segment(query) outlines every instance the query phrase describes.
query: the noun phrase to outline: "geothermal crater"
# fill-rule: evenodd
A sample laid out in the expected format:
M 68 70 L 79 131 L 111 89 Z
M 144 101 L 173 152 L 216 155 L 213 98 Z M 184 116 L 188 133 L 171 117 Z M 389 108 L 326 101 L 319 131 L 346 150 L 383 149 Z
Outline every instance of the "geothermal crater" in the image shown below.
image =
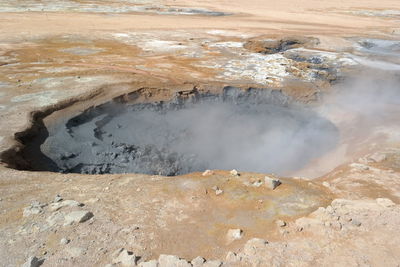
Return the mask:
M 168 101 L 156 101 L 136 102 L 129 101 L 129 95 L 116 98 L 109 102 L 87 109 L 80 114 L 71 118 L 62 118 L 51 124 L 26 145 L 24 157 L 30 164 L 32 169 L 70 173 L 102 174 L 109 173 L 140 173 L 172 176 L 209 169 L 231 169 L 235 168 L 245 171 L 270 172 L 282 175 L 300 169 L 311 160 L 324 154 L 336 145 L 338 138 L 338 131 L 333 124 L 302 104 L 297 103 L 278 90 L 249 88 L 245 90 L 234 87 L 224 87 L 220 93 L 195 90 L 179 92 Z

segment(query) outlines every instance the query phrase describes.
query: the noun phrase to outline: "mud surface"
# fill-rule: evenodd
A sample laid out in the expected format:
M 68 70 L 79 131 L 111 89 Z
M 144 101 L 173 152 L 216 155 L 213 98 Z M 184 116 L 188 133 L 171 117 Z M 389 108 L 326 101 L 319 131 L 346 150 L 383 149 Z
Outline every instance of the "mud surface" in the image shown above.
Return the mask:
M 338 140 L 338 132 L 335 126 L 312 111 L 294 102 L 278 90 L 252 88 L 245 90 L 233 87 L 225 87 L 220 95 L 207 92 L 192 91 L 178 93 L 172 100 L 130 104 L 119 101 L 113 101 L 87 110 L 75 117 L 62 120 L 48 127 L 48 137 L 40 147 L 41 152 L 30 147 L 31 153 L 27 156 L 34 169 L 65 172 L 94 174 L 115 173 L 140 173 L 173 176 L 208 169 L 228 169 L 239 168 L 243 170 L 283 174 L 301 168 L 312 159 L 325 153 L 334 147 Z M 32 146 L 37 140 L 27 146 Z M 42 135 L 37 139 L 44 139 Z

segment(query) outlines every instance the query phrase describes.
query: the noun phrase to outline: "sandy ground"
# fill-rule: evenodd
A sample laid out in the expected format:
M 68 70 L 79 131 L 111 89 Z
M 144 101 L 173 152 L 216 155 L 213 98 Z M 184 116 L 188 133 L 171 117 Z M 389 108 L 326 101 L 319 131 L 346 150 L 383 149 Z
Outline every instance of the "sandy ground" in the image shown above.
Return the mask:
M 366 95 L 361 89 L 353 94 L 342 94 L 348 101 L 340 102 L 325 96 L 346 85 L 340 82 L 343 77 L 356 76 L 368 81 L 352 87 L 366 88 L 370 76 L 384 77 L 384 88 L 398 88 L 400 25 L 400 3 L 396 1 L 292 1 L 176 1 L 16 1 L 0 1 L 0 150 L 3 162 L 0 167 L 0 266 L 18 266 L 35 256 L 46 266 L 132 266 L 156 259 L 144 266 L 259 266 L 399 266 L 400 158 L 398 127 L 398 105 L 375 106 L 376 102 L 396 104 L 397 94 L 381 98 L 373 97 L 355 110 L 356 103 Z M 4 162 L 15 163 L 14 155 L 23 147 L 18 141 L 19 133 L 29 128 L 37 117 L 64 108 L 57 116 L 81 111 L 88 107 L 134 91 L 140 92 L 138 102 L 169 98 L 173 93 L 201 88 L 216 90 L 226 85 L 279 89 L 300 102 L 314 106 L 337 126 L 341 133 L 341 140 L 334 150 L 287 177 L 278 177 L 283 183 L 273 191 L 264 184 L 264 176 L 273 174 L 242 173 L 233 177 L 228 171 L 215 171 L 208 176 L 197 173 L 175 177 L 135 174 L 101 175 L 66 174 L 15 170 Z M 297 44 L 270 54 L 265 53 L 265 40 L 296 40 Z M 70 221 L 71 213 L 82 210 L 87 217 L 80 221 Z M 242 233 L 236 241 L 227 234 L 230 229 L 241 229 Z M 205 264 L 193 260 L 197 255 L 206 258 Z M 215 186 L 224 191 L 216 195 Z

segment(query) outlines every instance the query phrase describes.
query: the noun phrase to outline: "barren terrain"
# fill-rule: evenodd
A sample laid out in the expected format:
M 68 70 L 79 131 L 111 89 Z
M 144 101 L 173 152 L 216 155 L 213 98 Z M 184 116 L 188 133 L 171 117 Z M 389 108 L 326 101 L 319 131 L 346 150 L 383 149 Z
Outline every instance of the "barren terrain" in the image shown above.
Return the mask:
M 271 1 L 115 0 L 12 1 L 0 0 L 0 248 L 1 266 L 224 266 L 400 266 L 400 126 L 400 2 L 392 0 Z

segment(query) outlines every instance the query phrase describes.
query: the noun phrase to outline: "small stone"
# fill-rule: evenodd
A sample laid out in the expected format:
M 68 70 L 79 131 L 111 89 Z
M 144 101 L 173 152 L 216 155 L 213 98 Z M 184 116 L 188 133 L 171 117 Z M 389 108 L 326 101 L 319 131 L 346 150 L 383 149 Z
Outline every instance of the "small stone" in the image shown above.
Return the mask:
M 61 201 L 64 199 L 59 195 L 57 194 L 54 199 L 53 202 L 56 203 Z
M 136 266 L 137 257 L 131 252 L 123 248 L 120 249 L 113 253 L 114 258 L 115 257 L 112 261 L 112 263 L 116 264 L 120 264 L 123 266 Z
M 42 266 L 43 260 L 40 260 L 36 257 L 29 257 L 28 260 L 20 267 L 39 267 L 41 264 Z
M 274 190 L 280 185 L 282 184 L 280 180 L 278 179 L 274 179 L 268 176 L 265 176 L 265 184 L 267 187 L 268 188 Z
M 243 236 L 243 231 L 240 229 L 229 229 L 227 233 L 227 237 L 228 241 L 232 242 L 232 241 L 241 239 Z
M 277 226 L 281 227 L 285 227 L 286 226 L 286 222 L 282 220 L 276 220 L 276 222 L 275 222 Z
M 205 259 L 199 256 L 195 258 L 191 261 L 191 263 L 193 266 L 194 267 L 198 267 L 203 266 L 203 265 L 205 261 Z
M 191 267 L 191 264 L 185 260 L 178 257 L 174 255 L 168 255 L 162 254 L 159 256 L 158 263 L 159 261 L 159 266 L 172 267 Z
M 221 195 L 223 193 L 223 189 L 222 191 L 218 186 L 214 186 L 210 189 L 214 190 L 216 195 Z
M 64 225 L 70 225 L 76 223 L 82 223 L 88 220 L 93 217 L 93 213 L 89 211 L 81 210 L 83 211 L 75 211 L 71 212 L 66 215 L 65 214 Z
M 259 187 L 264 183 L 260 180 L 258 180 L 254 182 L 251 184 L 255 187 Z
M 387 208 L 395 206 L 395 203 L 391 200 L 387 198 L 377 198 L 376 201 L 378 205 L 379 203 L 379 205 Z
M 214 172 L 210 170 L 207 170 L 203 172 L 202 175 L 203 176 L 209 176 L 214 174 Z
M 159 265 L 157 260 L 151 260 L 146 262 L 142 262 L 137 266 L 142 267 L 158 267 Z
M 66 238 L 62 238 L 60 241 L 61 246 L 62 245 L 65 245 L 69 243 L 70 241 L 70 240 Z
M 230 175 L 233 176 L 240 176 L 240 175 L 236 169 L 234 169 L 230 171 Z

